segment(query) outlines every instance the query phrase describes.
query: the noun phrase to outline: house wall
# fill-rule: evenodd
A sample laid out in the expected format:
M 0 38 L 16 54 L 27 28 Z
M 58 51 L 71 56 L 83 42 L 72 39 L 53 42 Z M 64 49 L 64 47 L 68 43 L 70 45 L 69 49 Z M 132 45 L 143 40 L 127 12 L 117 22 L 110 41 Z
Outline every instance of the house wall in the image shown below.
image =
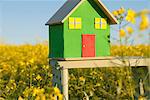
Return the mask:
M 72 13 L 70 17 L 81 17 L 82 19 L 82 29 L 72 29 L 70 30 L 68 26 L 68 18 L 64 23 L 64 56 L 65 58 L 76 57 L 81 57 L 82 51 L 82 42 L 81 35 L 84 34 L 95 34 L 96 36 L 96 56 L 106 56 L 110 55 L 110 45 L 108 41 L 108 35 L 110 35 L 110 27 L 109 23 L 106 30 L 99 29 L 95 29 L 94 25 L 94 21 L 95 17 L 101 18 L 102 17 L 107 18 L 101 10 L 99 10 L 98 6 L 92 1 L 90 0 L 90 4 L 88 1 L 84 1 L 83 4 L 82 4 Z
M 58 24 L 60 25 L 51 25 L 49 28 L 49 56 L 50 58 L 54 58 L 58 57 L 59 58 L 63 58 L 64 54 L 64 46 L 63 31 L 63 24 Z

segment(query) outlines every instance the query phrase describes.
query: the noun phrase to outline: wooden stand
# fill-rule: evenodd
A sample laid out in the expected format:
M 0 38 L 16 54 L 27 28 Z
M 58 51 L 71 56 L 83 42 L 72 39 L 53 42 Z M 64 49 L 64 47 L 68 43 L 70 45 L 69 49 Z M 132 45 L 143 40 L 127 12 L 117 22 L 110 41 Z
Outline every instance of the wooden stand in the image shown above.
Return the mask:
M 149 66 L 149 70 L 150 68 L 150 58 L 133 57 L 95 57 L 93 58 L 56 58 L 50 59 L 50 64 L 52 67 L 53 78 L 52 83 L 53 81 L 53 86 L 56 86 L 60 89 L 63 94 L 64 98 L 64 100 L 69 100 L 68 91 L 68 69 L 77 68 L 96 68 L 101 67 L 99 68 L 106 67 L 124 67 L 131 66 L 129 67 L 136 66 Z

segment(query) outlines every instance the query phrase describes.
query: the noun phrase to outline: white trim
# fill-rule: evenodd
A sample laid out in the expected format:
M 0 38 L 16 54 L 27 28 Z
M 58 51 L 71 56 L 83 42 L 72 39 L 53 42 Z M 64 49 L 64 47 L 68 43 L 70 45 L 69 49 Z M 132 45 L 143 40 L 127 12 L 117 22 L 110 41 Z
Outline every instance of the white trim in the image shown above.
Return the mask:
M 101 67 L 99 68 L 106 67 L 123 67 L 132 66 L 130 67 L 135 66 L 149 66 L 150 58 L 146 58 L 136 59 L 132 58 L 128 57 L 130 58 L 118 59 L 119 58 L 114 59 L 116 58 L 108 59 L 101 59 L 93 60 L 95 59 L 91 60 L 93 59 L 89 60 L 91 59 L 87 60 L 74 60 L 68 61 L 70 60 L 64 61 L 58 61 L 58 62 L 61 67 L 62 65 L 64 69 L 80 68 L 96 68 Z M 124 61 L 126 62 L 123 62 Z
M 113 24 L 118 24 L 119 22 L 117 21 L 117 19 L 112 15 L 112 13 L 107 9 L 107 7 L 103 4 L 101 0 L 95 0 L 100 5 L 100 7 L 103 11 L 109 18 L 113 22 Z M 106 12 L 106 13 L 105 12 Z
M 104 12 L 109 19 L 110 21 L 110 24 L 118 24 L 119 22 L 117 20 L 107 8 L 102 2 L 101 0 L 92 0 L 96 2 L 96 3 L 103 12 L 103 14 Z M 72 13 L 85 1 L 87 0 L 80 0 L 77 5 L 73 8 L 72 9 L 63 19 L 62 18 L 60 22 L 55 21 L 57 22 L 49 23 L 52 24 L 58 24 L 56 23 L 60 24 L 58 23 L 64 23 L 66 19 L 70 16 L 71 16 Z M 47 23 L 46 25 L 48 25 Z
M 61 23 L 65 23 L 64 22 L 76 9 L 86 0 L 81 0 L 72 10 L 61 22 Z
M 106 17 L 107 15 L 110 20 L 111 20 L 112 24 L 118 24 L 119 22 L 117 20 L 107 8 L 101 1 L 102 0 L 95 0 L 96 3 L 100 5 L 99 6 L 103 11 L 106 15 Z M 61 23 L 65 23 L 64 22 L 76 9 L 85 1 L 87 0 L 81 0 L 73 9 L 61 22 Z

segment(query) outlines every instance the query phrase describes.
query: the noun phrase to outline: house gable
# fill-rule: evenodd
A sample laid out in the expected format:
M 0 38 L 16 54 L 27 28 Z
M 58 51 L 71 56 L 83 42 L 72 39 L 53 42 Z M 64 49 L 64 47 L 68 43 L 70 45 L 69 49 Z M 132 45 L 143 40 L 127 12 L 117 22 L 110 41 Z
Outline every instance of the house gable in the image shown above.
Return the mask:
M 75 11 L 78 7 L 79 6 L 85 1 L 88 1 L 86 0 L 69 0 L 54 14 L 46 24 L 47 25 L 51 25 L 64 23 L 64 22 L 68 17 L 69 16 Z M 88 0 L 89 2 L 93 2 L 97 3 L 98 7 L 98 9 L 101 9 L 107 16 L 110 21 L 110 24 L 117 24 L 118 22 L 116 19 L 109 11 L 104 5 L 101 1 L 102 0 Z
M 96 17 L 99 18 L 107 18 L 107 17 L 103 12 L 103 11 L 99 9 L 97 12 L 96 8 L 97 10 L 97 6 L 96 3 L 90 2 L 86 0 L 64 21 L 64 57 L 81 57 L 81 48 L 82 50 L 81 41 L 81 35 L 84 34 L 95 34 L 96 36 L 96 56 L 102 56 L 109 55 L 109 45 L 107 37 L 110 34 L 109 29 L 109 24 L 107 24 L 107 29 L 104 30 L 100 29 L 95 29 L 94 24 L 94 20 Z M 80 29 L 69 29 L 69 24 L 68 26 L 69 21 L 69 17 L 80 17 L 82 20 L 82 28 Z

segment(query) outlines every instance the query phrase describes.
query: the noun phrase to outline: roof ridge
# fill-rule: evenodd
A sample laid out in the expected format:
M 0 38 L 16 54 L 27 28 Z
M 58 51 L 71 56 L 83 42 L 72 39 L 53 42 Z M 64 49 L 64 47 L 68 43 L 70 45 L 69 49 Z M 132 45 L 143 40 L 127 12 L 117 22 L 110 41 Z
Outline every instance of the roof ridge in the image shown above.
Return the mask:
M 67 0 L 59 10 L 53 15 L 45 25 L 49 25 L 60 24 L 64 22 L 78 7 L 79 6 L 85 1 L 89 1 L 87 0 Z M 100 9 L 102 9 L 102 10 L 110 20 L 111 22 L 111 24 L 117 24 L 118 22 L 116 19 L 107 8 L 102 2 L 101 0 L 94 0 L 92 1 L 96 2 Z

